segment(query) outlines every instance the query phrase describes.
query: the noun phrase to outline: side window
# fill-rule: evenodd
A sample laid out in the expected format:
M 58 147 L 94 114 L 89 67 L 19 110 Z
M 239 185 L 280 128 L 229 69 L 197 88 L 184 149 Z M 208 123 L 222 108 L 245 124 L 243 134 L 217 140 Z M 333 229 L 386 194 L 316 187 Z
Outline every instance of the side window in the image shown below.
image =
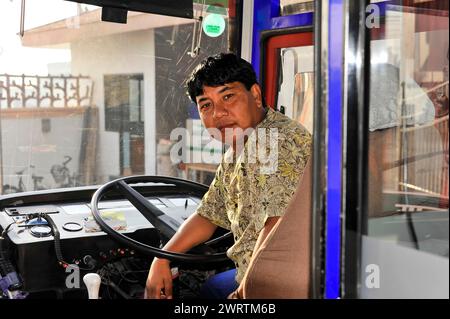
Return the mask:
M 120 157 L 119 162 L 121 175 L 140 174 L 145 174 L 144 153 L 145 138 L 144 133 L 144 105 L 143 101 L 144 93 L 144 79 L 143 74 L 119 74 L 115 75 L 104 75 L 105 122 L 105 130 L 110 131 L 117 132 L 119 136 Z
M 387 5 L 383 24 L 371 29 L 370 109 L 369 113 L 368 196 L 368 209 L 366 221 L 367 236 L 363 236 L 361 292 L 362 297 L 420 297 L 430 298 L 448 295 L 449 219 L 448 166 L 449 162 L 448 143 L 448 49 L 448 5 L 441 1 L 430 1 L 426 3 L 401 6 Z M 376 285 L 365 284 L 367 276 L 375 273 L 369 269 L 377 269 Z
M 143 122 L 143 100 L 144 91 L 143 81 L 144 83 L 143 74 L 120 74 L 118 75 L 104 75 L 104 88 L 105 110 L 105 129 L 108 131 L 115 131 L 117 132 L 121 130 L 137 132 L 139 123 Z
M 313 46 L 298 47 L 284 48 L 280 50 L 280 57 L 281 65 L 279 75 L 279 82 L 280 84 L 277 95 L 277 109 L 281 111 L 285 114 L 299 122 L 312 134 L 313 130 L 313 108 L 314 86 L 313 61 Z
M 312 32 L 304 28 L 299 28 L 298 31 L 287 33 L 283 30 L 275 31 L 270 31 L 263 35 L 263 39 L 265 52 L 264 61 L 264 70 L 262 82 L 265 93 L 267 104 L 284 114 L 298 121 L 312 134 L 314 85 L 314 50 Z

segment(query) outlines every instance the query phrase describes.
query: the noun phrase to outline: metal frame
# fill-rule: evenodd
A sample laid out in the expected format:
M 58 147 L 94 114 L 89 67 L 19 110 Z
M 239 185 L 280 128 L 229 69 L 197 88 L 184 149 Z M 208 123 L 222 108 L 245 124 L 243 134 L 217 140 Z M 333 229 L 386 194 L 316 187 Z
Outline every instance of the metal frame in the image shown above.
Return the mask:
M 266 75 L 264 71 L 266 64 L 266 58 L 265 48 L 267 41 L 271 38 L 275 36 L 302 33 L 302 32 L 307 33 L 313 32 L 313 25 L 305 25 L 307 26 L 288 27 L 290 28 L 275 29 L 263 31 L 260 34 L 260 64 L 259 68 L 260 72 L 259 77 L 259 81 L 262 91 L 266 93 Z M 277 103 L 277 97 L 275 94 L 275 102 L 272 106 L 275 110 Z M 278 68 L 277 77 L 278 77 L 280 72 L 280 68 Z M 269 99 L 265 96 L 267 103 L 270 103 Z
M 325 30 L 322 25 L 322 17 L 324 13 L 321 0 L 316 0 L 314 10 L 314 57 L 316 60 L 314 67 L 314 82 L 316 83 L 314 95 L 313 134 L 313 164 L 312 215 L 311 242 L 311 297 L 316 299 L 323 297 L 324 291 L 324 272 L 325 254 L 323 238 L 324 238 L 325 222 L 325 208 L 326 172 L 324 164 L 326 160 L 326 154 L 324 146 L 326 139 L 327 111 L 323 107 L 327 100 L 326 91 L 326 82 L 322 80 L 326 78 L 327 63 L 321 59 L 323 47 L 327 48 L 326 44 L 322 43 L 321 39 L 326 38 L 328 31 L 325 24 Z
M 244 23 L 243 19 L 244 15 L 244 0 L 234 0 L 229 2 L 229 6 L 234 4 L 235 8 L 235 15 L 233 18 L 235 19 L 234 24 L 234 29 L 230 29 L 233 33 L 228 35 L 228 44 L 229 50 L 234 52 L 237 56 L 241 56 L 244 42 L 243 41 L 244 35 L 243 37 L 244 31 L 243 33 Z
M 342 195 L 343 205 L 343 224 L 342 281 L 341 293 L 343 298 L 358 298 L 361 276 L 361 267 L 360 263 L 362 234 L 366 232 L 366 228 L 363 224 L 364 216 L 367 211 L 367 176 L 369 107 L 370 78 L 370 43 L 369 30 L 365 25 L 366 6 L 370 4 L 368 0 L 346 0 L 345 7 L 346 16 L 345 23 L 345 52 L 344 56 L 345 62 L 344 81 L 343 130 L 343 191 Z
M 245 19 L 241 18 L 242 22 L 242 27 L 241 32 L 242 30 L 241 47 L 241 52 L 240 56 L 249 62 L 251 62 L 252 52 L 253 27 L 253 10 L 254 0 L 246 0 L 241 2 L 243 2 L 241 16 L 247 18 Z
M 313 13 L 310 12 L 286 16 L 279 16 L 280 8 L 279 0 L 273 0 L 269 1 L 265 0 L 254 0 L 253 23 L 252 48 L 252 63 L 255 69 L 258 78 L 259 80 L 260 72 L 259 67 L 261 64 L 261 58 L 260 54 L 261 48 L 260 46 L 261 32 L 269 30 L 274 30 L 284 28 L 289 28 L 307 26 L 313 26 Z

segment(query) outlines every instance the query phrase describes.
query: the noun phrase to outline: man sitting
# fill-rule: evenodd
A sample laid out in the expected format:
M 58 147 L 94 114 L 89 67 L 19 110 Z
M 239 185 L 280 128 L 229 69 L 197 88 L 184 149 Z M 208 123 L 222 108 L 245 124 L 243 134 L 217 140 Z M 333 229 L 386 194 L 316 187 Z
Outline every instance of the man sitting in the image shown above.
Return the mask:
M 282 215 L 295 191 L 299 178 L 302 174 L 311 152 L 311 136 L 304 127 L 280 113 L 266 106 L 256 75 L 250 63 L 232 54 L 228 53 L 209 57 L 196 68 L 187 82 L 189 96 L 197 105 L 203 124 L 214 138 L 230 145 L 216 172 L 215 177 L 197 210 L 183 224 L 163 249 L 174 252 L 185 252 L 210 238 L 218 226 L 230 230 L 234 236 L 234 244 L 227 252 L 228 257 L 235 262 L 236 268 L 210 277 L 202 288 L 200 293 L 204 297 L 223 299 L 241 294 L 240 283 L 251 260 L 253 254 Z M 172 298 L 172 278 L 169 259 L 155 258 L 150 269 L 146 286 L 146 298 Z

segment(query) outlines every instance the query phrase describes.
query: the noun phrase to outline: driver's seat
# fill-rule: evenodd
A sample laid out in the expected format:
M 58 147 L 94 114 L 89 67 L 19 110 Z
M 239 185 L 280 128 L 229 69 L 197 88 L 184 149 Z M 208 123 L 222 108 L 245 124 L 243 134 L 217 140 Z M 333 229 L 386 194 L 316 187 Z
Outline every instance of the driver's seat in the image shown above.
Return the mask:
M 243 282 L 243 297 L 251 299 L 279 298 L 288 299 L 302 299 L 310 297 L 310 280 L 311 250 L 310 243 L 311 225 L 312 163 L 312 158 L 310 157 L 293 197 L 284 215 L 276 224 L 252 259 Z

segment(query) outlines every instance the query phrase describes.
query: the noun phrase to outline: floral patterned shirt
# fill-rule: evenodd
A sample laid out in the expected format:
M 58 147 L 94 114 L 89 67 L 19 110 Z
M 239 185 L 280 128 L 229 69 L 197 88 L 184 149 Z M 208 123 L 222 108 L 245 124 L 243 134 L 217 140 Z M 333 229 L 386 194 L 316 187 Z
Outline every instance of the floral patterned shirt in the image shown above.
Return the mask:
M 249 136 L 241 152 L 235 155 L 231 146 L 224 155 L 208 191 L 204 196 L 196 212 L 218 226 L 230 230 L 234 236 L 234 244 L 227 252 L 228 257 L 234 261 L 237 269 L 236 281 L 240 283 L 250 262 L 254 247 L 261 231 L 265 224 L 268 217 L 282 216 L 295 190 L 311 152 L 312 138 L 308 131 L 300 124 L 284 115 L 269 108 L 265 118 L 257 125 L 255 130 Z M 260 151 L 265 149 L 265 156 L 258 156 Z

